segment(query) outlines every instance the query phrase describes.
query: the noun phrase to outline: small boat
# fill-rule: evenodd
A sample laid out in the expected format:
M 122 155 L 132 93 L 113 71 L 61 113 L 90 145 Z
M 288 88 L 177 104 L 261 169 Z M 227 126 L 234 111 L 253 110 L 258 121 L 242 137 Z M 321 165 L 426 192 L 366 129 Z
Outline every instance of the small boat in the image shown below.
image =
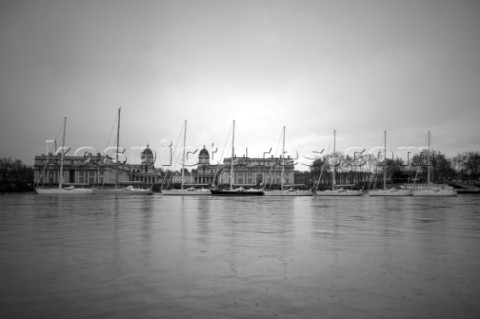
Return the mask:
M 161 191 L 163 195 L 211 195 L 211 193 L 209 189 L 201 188 L 199 189 L 192 187 L 185 189 L 175 189 L 165 190 L 165 189 Z
M 339 187 L 331 190 L 326 190 L 318 191 L 320 190 L 315 190 L 315 195 L 318 196 L 360 196 L 364 195 L 362 190 L 358 190 L 343 188 L 344 187 Z
M 476 185 L 460 183 L 453 183 L 451 186 L 456 190 L 458 194 L 480 194 L 480 186 Z
M 387 167 L 386 164 L 383 168 L 383 189 L 376 189 L 368 190 L 367 195 L 370 196 L 412 196 L 412 190 L 408 189 L 404 187 L 387 189 L 386 182 L 386 171 Z M 385 161 L 386 159 L 386 130 L 384 133 L 384 151 Z
M 131 185 L 130 185 L 126 187 L 119 187 L 100 189 L 94 189 L 94 193 L 96 194 L 103 195 L 152 195 L 153 193 L 154 192 L 150 189 L 141 188 L 137 188 Z
M 63 188 L 36 188 L 35 190 L 38 194 L 49 195 L 55 195 L 59 194 L 64 195 L 74 195 L 89 194 L 93 194 L 93 193 L 92 189 L 86 188 L 65 187 Z
M 183 157 L 181 175 L 181 189 L 161 189 L 162 194 L 167 196 L 174 195 L 182 195 L 186 196 L 195 195 L 199 196 L 200 195 L 211 195 L 210 190 L 203 188 L 199 189 L 192 187 L 185 189 L 184 187 L 185 183 L 184 172 L 185 171 L 184 167 L 186 160 L 186 138 L 187 124 L 186 119 L 184 123 L 183 134 L 184 132 L 183 141 Z
M 427 168 L 427 184 L 419 184 L 415 183 L 411 184 L 404 184 L 405 188 L 412 190 L 414 196 L 457 196 L 457 191 L 453 187 L 446 184 L 436 184 L 431 182 L 430 171 L 430 141 L 431 135 L 430 137 L 430 130 L 428 133 L 428 139 Z
M 67 117 L 64 117 L 63 124 L 63 131 L 62 144 L 60 164 L 59 175 L 59 184 L 58 188 L 49 188 L 39 187 L 39 184 L 35 189 L 36 193 L 40 194 L 49 195 L 76 195 L 89 194 L 93 194 L 93 190 L 89 188 L 76 188 L 73 186 L 63 187 L 64 183 L 63 184 L 64 174 L 64 159 L 66 151 L 65 150 L 65 138 Z M 43 174 L 48 163 L 47 163 L 42 174 Z
M 235 134 L 235 120 L 233 120 L 232 139 L 232 151 L 229 180 L 230 184 L 229 189 L 218 189 L 218 188 L 210 190 L 211 194 L 215 196 L 260 196 L 264 195 L 264 191 L 256 189 L 250 188 L 252 189 L 246 189 L 241 187 L 234 189 L 233 187 L 234 165 L 234 158 L 235 154 L 234 150 Z
M 315 193 L 311 190 L 303 190 L 297 189 L 292 187 L 292 188 L 277 190 L 264 190 L 265 196 L 311 196 Z
M 457 196 L 457 191 L 452 187 L 446 184 L 438 184 L 429 183 L 425 184 L 406 184 L 405 187 L 411 187 L 412 192 L 414 197 L 423 196 Z
M 405 188 L 393 188 L 393 187 L 389 189 L 381 189 L 369 190 L 367 193 L 368 196 L 412 196 L 412 190 Z
M 92 191 L 98 195 L 152 195 L 153 193 L 151 188 L 146 189 L 144 188 L 130 186 L 124 187 L 119 187 L 119 173 L 118 164 L 119 162 L 118 157 L 119 143 L 120 123 L 120 116 L 121 108 L 118 109 L 117 126 L 117 134 L 116 141 L 117 147 L 116 152 L 115 173 L 115 186 L 112 188 L 96 188 Z
M 238 187 L 240 188 L 230 189 L 219 189 L 211 190 L 211 194 L 213 195 L 224 196 L 260 196 L 264 195 L 264 191 L 256 189 L 246 189 L 242 187 Z
M 336 166 L 333 167 L 332 176 L 332 189 L 330 190 L 314 190 L 314 194 L 317 196 L 360 196 L 364 195 L 362 190 L 349 189 L 339 185 L 335 185 Z M 334 147 L 333 154 L 335 154 L 336 150 L 336 130 L 334 130 Z

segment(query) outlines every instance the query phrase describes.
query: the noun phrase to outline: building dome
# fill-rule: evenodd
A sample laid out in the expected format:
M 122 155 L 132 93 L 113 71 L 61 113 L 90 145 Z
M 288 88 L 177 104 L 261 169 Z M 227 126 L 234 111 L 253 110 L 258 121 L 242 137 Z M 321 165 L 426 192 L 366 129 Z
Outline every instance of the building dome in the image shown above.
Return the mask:
M 210 158 L 209 153 L 204 146 L 202 150 L 199 152 L 198 161 L 198 165 L 200 166 L 209 165 L 210 163 Z
M 154 160 L 154 154 L 152 150 L 150 149 L 148 143 L 147 146 L 141 153 L 141 158 L 142 164 L 150 165 L 153 164 Z
M 205 147 L 200 151 L 199 156 L 208 156 L 209 158 L 209 153 L 206 149 Z
M 153 157 L 153 152 L 149 147 L 149 145 L 146 146 L 148 147 L 144 149 L 142 153 L 142 154 L 147 155 L 152 155 Z

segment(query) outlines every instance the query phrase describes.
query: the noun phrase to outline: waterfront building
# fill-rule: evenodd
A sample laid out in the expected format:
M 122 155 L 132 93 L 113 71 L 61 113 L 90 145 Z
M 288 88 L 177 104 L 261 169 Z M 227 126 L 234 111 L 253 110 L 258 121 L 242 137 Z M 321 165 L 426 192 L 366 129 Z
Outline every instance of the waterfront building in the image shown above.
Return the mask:
M 283 161 L 282 157 L 259 158 L 243 157 L 234 157 L 234 175 L 233 182 L 235 186 L 252 187 L 261 187 L 265 186 L 275 188 L 279 188 L 281 184 L 282 172 L 282 165 Z M 230 172 L 231 158 L 225 158 L 222 165 L 214 164 L 210 164 L 210 157 L 208 152 L 204 147 L 199 154 L 197 169 L 192 171 L 194 185 L 209 186 L 213 184 L 228 185 L 230 180 Z M 294 184 L 294 160 L 288 157 L 285 162 L 283 173 L 284 184 Z
M 172 184 L 181 184 L 182 182 L 182 177 L 181 172 L 176 172 L 178 171 L 174 172 L 173 172 L 170 179 Z M 194 183 L 192 174 L 188 172 L 185 172 L 184 175 L 184 184 L 186 185 L 190 185 Z
M 87 153 L 83 156 L 64 156 L 64 164 L 63 177 L 64 185 L 75 185 L 79 186 L 96 185 L 102 185 L 111 186 L 115 185 L 116 175 L 117 169 L 119 173 L 119 184 L 124 185 L 143 185 L 147 186 L 152 184 L 161 183 L 162 179 L 161 172 L 154 167 L 154 158 L 152 150 L 148 146 L 141 153 L 142 164 L 130 164 L 116 165 L 114 159 L 107 155 Z M 35 157 L 34 166 L 34 180 L 35 184 L 58 185 L 60 180 L 60 161 L 61 157 L 60 153 L 54 154 L 50 153 L 46 155 L 44 154 Z
M 285 185 L 294 184 L 294 161 L 289 157 L 284 160 L 283 177 L 282 174 L 282 165 L 283 161 L 282 157 L 272 157 L 266 158 L 234 157 L 234 169 L 233 184 L 237 186 L 254 187 L 279 188 L 282 183 L 282 177 Z M 219 180 L 219 184 L 228 184 L 230 179 L 230 174 L 231 158 L 225 158 L 223 164 L 223 169 L 221 172 Z
M 211 186 L 215 182 L 216 174 L 221 167 L 217 164 L 210 164 L 210 157 L 209 153 L 205 147 L 200 151 L 198 158 L 197 170 L 192 170 L 193 183 L 200 186 L 205 187 Z
M 141 155 L 141 164 L 131 164 L 129 177 L 130 181 L 133 181 L 149 185 L 163 182 L 160 171 L 155 169 L 154 165 L 155 159 L 153 152 L 149 147 L 148 143 L 147 146 L 142 152 Z

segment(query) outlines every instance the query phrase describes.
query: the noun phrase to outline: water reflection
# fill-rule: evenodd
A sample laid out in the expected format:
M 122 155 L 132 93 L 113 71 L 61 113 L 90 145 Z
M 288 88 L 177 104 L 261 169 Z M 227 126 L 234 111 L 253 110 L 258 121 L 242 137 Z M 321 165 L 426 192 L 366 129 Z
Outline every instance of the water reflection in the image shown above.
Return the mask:
M 16 195 L 0 197 L 0 252 L 3 258 L 0 268 L 2 304 L 1 317 L 91 317 L 142 318 L 175 317 L 189 318 L 326 317 L 433 317 L 437 318 L 474 317 L 480 313 L 479 299 L 480 229 L 479 197 L 461 197 L 447 199 L 405 198 L 357 198 L 343 199 L 306 197 L 292 198 L 228 198 L 155 196 L 126 198 L 111 196 L 78 199 Z
M 207 244 L 208 242 L 211 230 L 210 209 L 210 200 L 205 198 L 201 198 L 196 201 L 197 205 L 198 216 L 197 219 L 198 235 L 198 239 L 201 244 Z

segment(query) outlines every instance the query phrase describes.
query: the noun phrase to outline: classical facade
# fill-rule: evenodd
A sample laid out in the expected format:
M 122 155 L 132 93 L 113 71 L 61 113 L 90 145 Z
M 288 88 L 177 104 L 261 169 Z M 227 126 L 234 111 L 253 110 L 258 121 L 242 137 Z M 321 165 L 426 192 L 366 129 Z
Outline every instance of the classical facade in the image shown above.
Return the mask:
M 198 160 L 197 169 L 192 171 L 193 182 L 195 185 L 210 186 L 214 184 L 216 176 L 221 166 L 213 164 L 210 164 L 210 156 L 208 152 L 205 147 L 199 152 Z
M 156 170 L 154 166 L 155 158 L 152 150 L 150 149 L 147 143 L 147 148 L 142 151 L 141 156 L 141 164 L 134 164 L 130 165 L 130 173 L 129 177 L 131 181 L 140 182 L 146 184 L 150 184 L 161 183 L 162 180 L 160 172 Z
M 293 159 L 289 158 L 282 159 L 281 157 L 259 158 L 236 157 L 233 162 L 234 167 L 233 174 L 233 184 L 237 186 L 250 186 L 279 188 L 282 183 L 282 177 L 284 185 L 293 184 L 294 182 L 294 163 Z M 223 169 L 220 176 L 219 184 L 230 184 L 231 162 L 231 158 L 226 158 L 223 165 Z
M 122 185 L 149 185 L 161 182 L 162 178 L 160 172 L 155 169 L 153 164 L 154 160 L 153 152 L 148 146 L 141 154 L 142 164 L 126 164 L 116 165 L 114 160 L 107 155 L 96 154 L 88 153 L 83 156 L 65 156 L 63 163 L 63 182 L 67 185 L 115 185 L 118 171 L 118 182 Z M 54 185 L 59 183 L 60 179 L 60 171 L 61 155 L 50 153 L 46 155 L 44 154 L 35 157 L 34 170 L 34 180 L 36 184 L 47 184 Z
M 266 158 L 235 157 L 233 162 L 234 168 L 233 184 L 236 186 L 255 187 L 265 187 L 279 188 L 282 182 L 282 165 L 283 167 L 283 184 L 294 184 L 294 160 L 289 157 L 285 158 L 277 157 L 273 157 Z M 192 172 L 194 185 L 208 186 L 213 184 L 226 185 L 230 184 L 230 178 L 231 158 L 225 158 L 222 165 L 214 165 L 210 164 L 210 155 L 204 147 L 199 154 L 197 169 Z

